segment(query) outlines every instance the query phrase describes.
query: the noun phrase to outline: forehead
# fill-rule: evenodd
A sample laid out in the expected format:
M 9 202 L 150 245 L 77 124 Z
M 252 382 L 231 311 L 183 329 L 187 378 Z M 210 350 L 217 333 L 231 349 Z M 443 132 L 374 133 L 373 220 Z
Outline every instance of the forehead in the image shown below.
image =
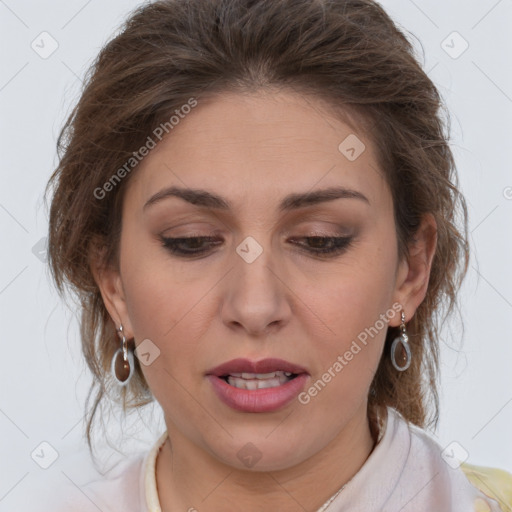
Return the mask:
M 374 146 L 369 138 L 350 116 L 347 122 L 329 111 L 328 105 L 316 98 L 292 92 L 260 93 L 227 93 L 199 100 L 197 106 L 181 118 L 178 123 L 139 164 L 126 193 L 126 201 L 140 209 L 151 195 L 170 185 L 211 190 L 246 205 L 277 200 L 291 192 L 300 192 L 333 186 L 341 186 L 361 191 L 375 208 L 385 207 L 387 186 L 378 165 Z

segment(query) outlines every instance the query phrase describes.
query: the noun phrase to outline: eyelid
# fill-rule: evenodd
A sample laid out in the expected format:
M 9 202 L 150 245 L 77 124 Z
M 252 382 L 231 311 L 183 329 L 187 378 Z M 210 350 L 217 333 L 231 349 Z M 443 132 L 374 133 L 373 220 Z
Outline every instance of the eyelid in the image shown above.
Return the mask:
M 349 237 L 353 235 L 353 232 L 325 230 L 314 229 L 306 231 L 304 234 L 302 232 L 294 236 L 310 236 L 331 237 Z
M 342 255 L 354 245 L 355 236 L 325 236 L 313 235 L 311 236 L 305 235 L 303 236 L 293 237 L 288 240 L 302 240 L 315 239 L 326 240 L 330 242 L 334 242 L 334 248 L 320 248 L 308 247 L 300 243 L 295 243 L 302 253 L 314 258 L 329 259 L 334 259 Z M 165 237 L 160 235 L 159 237 L 162 245 L 174 256 L 191 260 L 207 257 L 212 252 L 208 248 L 195 250 L 183 250 L 178 248 L 180 243 L 186 243 L 192 240 L 211 240 L 214 246 L 219 245 L 219 240 L 215 240 L 216 237 L 206 236 Z
M 318 227 L 305 228 L 301 227 L 295 227 L 287 230 L 285 234 L 287 236 L 311 236 L 334 237 L 349 237 L 354 236 L 356 231 L 355 228 L 344 227 L 337 224 L 327 228 L 322 227 L 318 228 Z
M 290 223 L 282 233 L 282 237 L 295 236 L 318 236 L 333 237 L 337 236 L 348 237 L 355 235 L 356 231 L 355 226 L 344 223 L 329 221 L 323 221 L 316 219 L 301 219 L 296 222 Z M 185 221 L 169 227 L 161 232 L 163 236 L 176 237 L 180 238 L 187 237 L 220 236 L 226 236 L 234 234 L 232 230 L 223 226 L 216 226 L 211 222 L 201 222 L 197 221 Z

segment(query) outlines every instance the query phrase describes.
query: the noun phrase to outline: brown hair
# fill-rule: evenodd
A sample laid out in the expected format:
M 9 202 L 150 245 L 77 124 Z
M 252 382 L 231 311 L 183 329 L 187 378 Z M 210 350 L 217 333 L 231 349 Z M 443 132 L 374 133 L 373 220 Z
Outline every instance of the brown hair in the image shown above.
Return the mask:
M 274 88 L 294 90 L 326 101 L 341 116 L 354 112 L 378 150 L 379 167 L 384 174 L 392 192 L 400 260 L 407 257 L 407 245 L 413 238 L 423 215 L 431 211 L 438 225 L 437 242 L 427 294 L 407 326 L 413 357 L 410 369 L 398 373 L 389 362 L 390 343 L 399 331 L 389 326 L 383 354 L 368 399 L 369 415 L 376 405 L 391 405 L 409 421 L 421 427 L 438 423 L 438 332 L 441 308 L 446 308 L 446 318 L 456 304 L 456 294 L 468 268 L 467 211 L 464 198 L 458 191 L 454 160 L 448 143 L 449 117 L 436 88 L 417 61 L 414 48 L 381 7 L 373 0 L 162 0 L 139 7 L 124 24 L 120 33 L 102 49 L 89 71 L 81 97 L 65 123 L 57 142 L 59 163 L 48 184 L 54 188 L 49 218 L 49 266 L 61 296 L 66 282 L 80 299 L 82 352 L 94 377 L 87 400 L 87 440 L 91 449 L 91 431 L 95 413 L 105 394 L 121 401 L 124 411 L 152 402 L 153 398 L 135 357 L 135 374 L 127 388 L 111 386 L 110 361 L 120 342 L 91 271 L 92 260 L 99 257 L 105 265 L 118 265 L 123 192 L 133 172 L 128 174 L 101 200 L 95 194 L 147 139 L 156 127 L 168 121 L 171 114 L 193 98 L 200 99 L 226 91 L 249 92 Z M 462 234 L 456 223 L 456 212 L 461 213 Z M 88 412 L 88 402 L 96 388 L 94 404 Z

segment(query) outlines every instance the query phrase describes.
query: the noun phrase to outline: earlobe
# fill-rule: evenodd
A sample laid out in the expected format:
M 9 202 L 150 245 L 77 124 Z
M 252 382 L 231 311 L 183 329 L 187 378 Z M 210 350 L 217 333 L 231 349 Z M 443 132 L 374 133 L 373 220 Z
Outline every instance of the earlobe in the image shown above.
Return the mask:
M 415 235 L 413 241 L 409 244 L 407 261 L 401 262 L 397 274 L 395 300 L 401 304 L 409 320 L 412 316 L 425 297 L 427 292 L 430 275 L 431 267 L 437 244 L 437 224 L 433 215 L 428 213 L 423 216 L 422 222 Z

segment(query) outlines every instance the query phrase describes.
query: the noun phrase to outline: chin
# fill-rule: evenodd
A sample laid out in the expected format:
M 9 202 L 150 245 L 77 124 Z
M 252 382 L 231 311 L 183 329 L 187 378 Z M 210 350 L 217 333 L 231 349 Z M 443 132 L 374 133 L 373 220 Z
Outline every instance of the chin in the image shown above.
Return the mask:
M 305 445 L 304 441 L 298 441 L 295 443 L 291 443 L 290 438 L 286 438 L 276 436 L 275 439 L 268 439 L 268 431 L 260 436 L 243 436 L 244 440 L 239 442 L 231 442 L 228 446 L 222 447 L 222 454 L 216 450 L 212 450 L 222 462 L 231 467 L 241 470 L 245 470 L 253 472 L 274 472 L 288 469 L 295 466 L 308 458 L 315 452 L 313 446 L 310 453 L 305 452 Z M 231 454 L 227 458 L 226 454 Z

